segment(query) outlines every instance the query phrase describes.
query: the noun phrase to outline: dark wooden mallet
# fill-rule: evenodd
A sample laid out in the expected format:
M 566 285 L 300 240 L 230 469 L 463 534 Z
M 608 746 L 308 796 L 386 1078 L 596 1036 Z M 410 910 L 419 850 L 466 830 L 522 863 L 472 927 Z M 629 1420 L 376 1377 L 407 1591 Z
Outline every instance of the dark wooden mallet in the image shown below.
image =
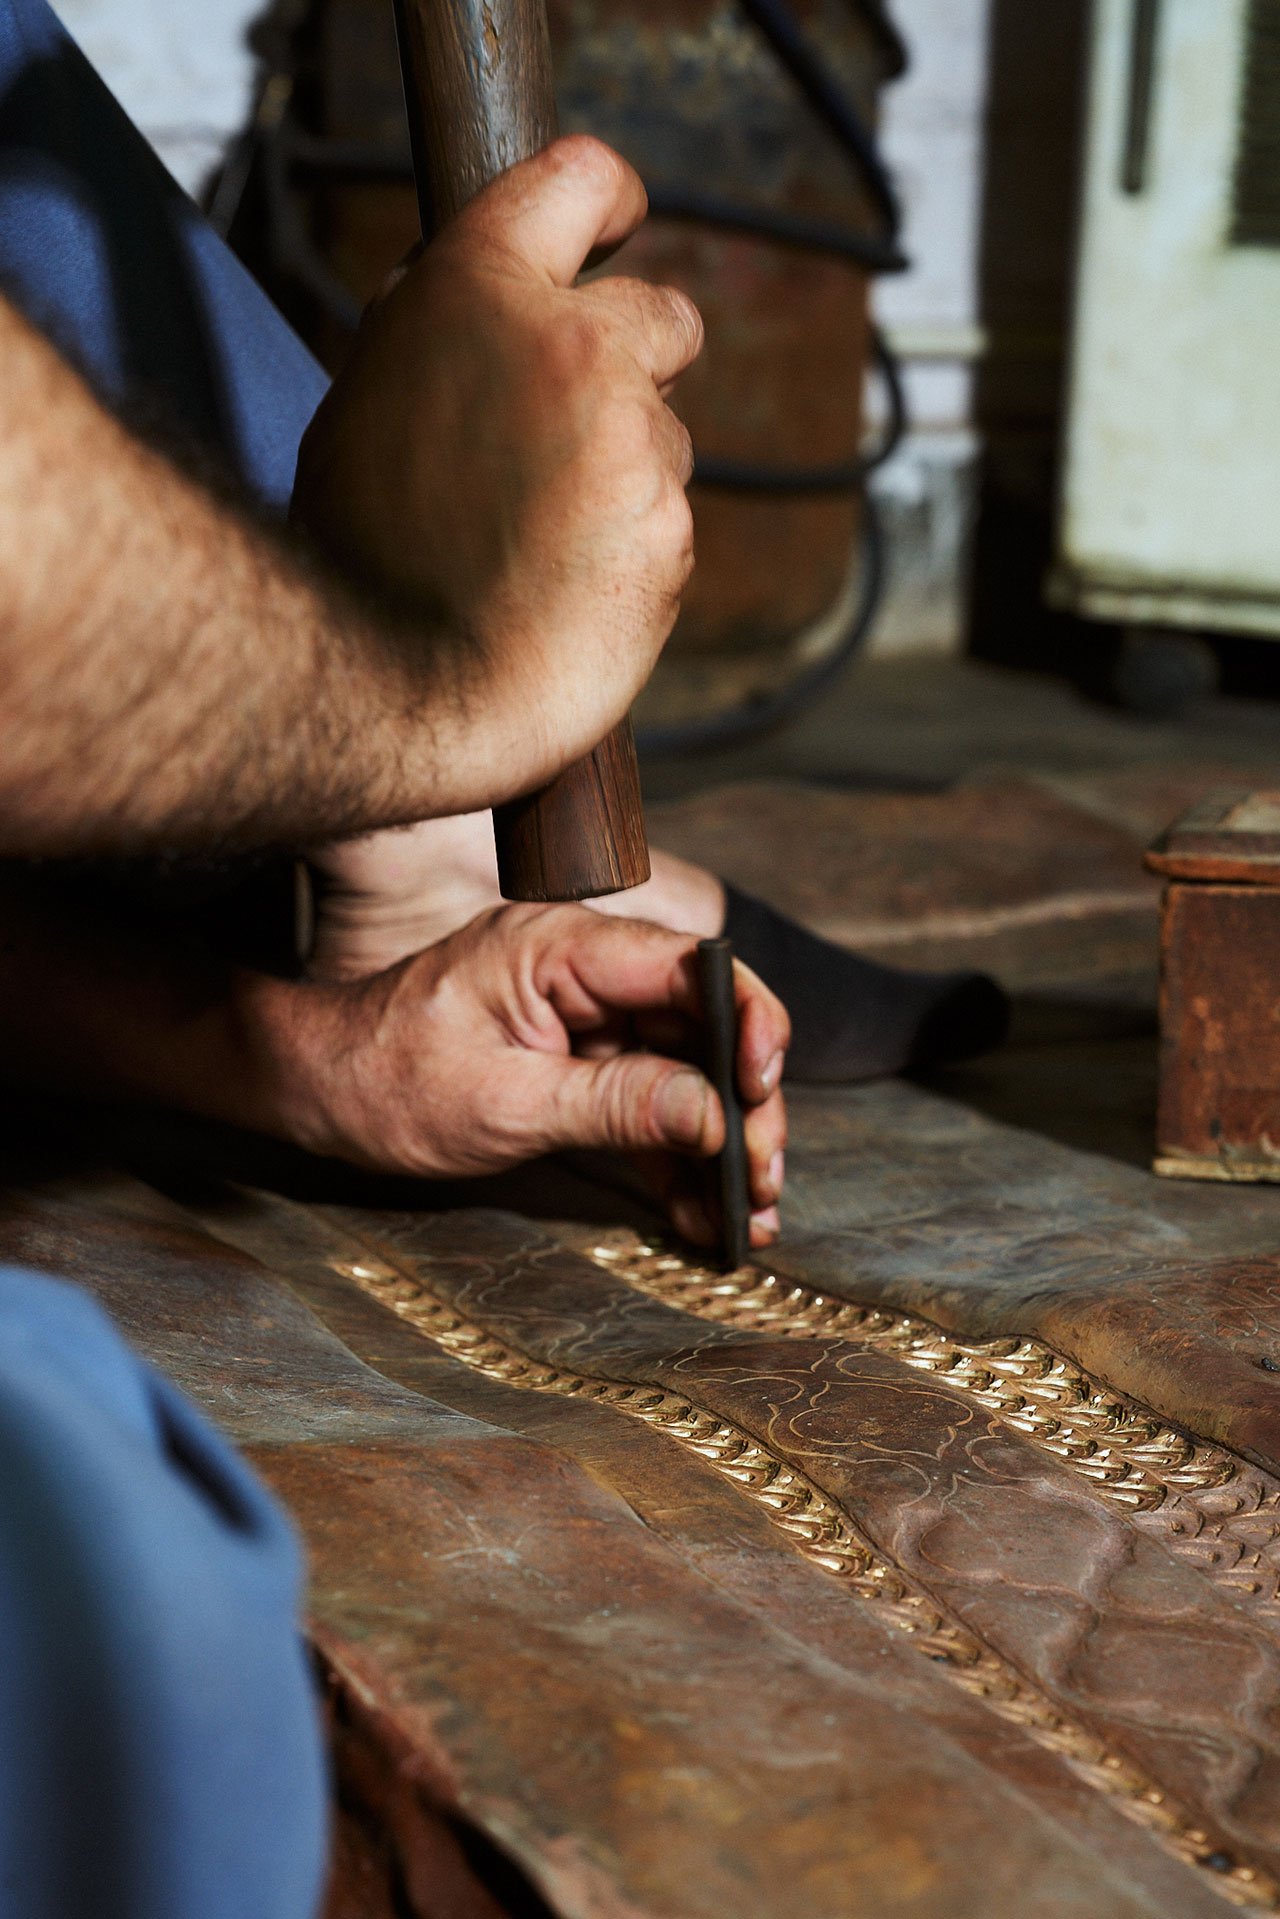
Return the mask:
M 428 237 L 499 173 L 544 148 L 558 131 L 544 0 L 394 0 L 423 233 Z M 613 893 L 640 884 L 650 876 L 649 858 L 631 722 L 627 718 L 585 758 L 538 791 L 494 810 L 501 893 L 512 900 L 571 900 Z

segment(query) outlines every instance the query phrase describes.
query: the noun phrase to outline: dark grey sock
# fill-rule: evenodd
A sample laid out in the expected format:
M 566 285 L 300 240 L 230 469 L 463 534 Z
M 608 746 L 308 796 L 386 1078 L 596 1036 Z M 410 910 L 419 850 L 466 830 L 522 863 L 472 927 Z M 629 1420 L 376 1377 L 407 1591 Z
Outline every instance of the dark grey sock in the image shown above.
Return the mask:
M 1008 1033 L 1009 1009 L 1005 993 L 990 977 L 977 972 L 930 973 L 890 967 L 850 952 L 814 934 L 760 900 L 726 885 L 725 933 L 738 956 L 784 1001 L 792 1020 L 792 1037 L 785 1077 L 798 1082 L 835 1083 L 874 1079 L 910 1069 L 968 1059 L 1000 1045 Z

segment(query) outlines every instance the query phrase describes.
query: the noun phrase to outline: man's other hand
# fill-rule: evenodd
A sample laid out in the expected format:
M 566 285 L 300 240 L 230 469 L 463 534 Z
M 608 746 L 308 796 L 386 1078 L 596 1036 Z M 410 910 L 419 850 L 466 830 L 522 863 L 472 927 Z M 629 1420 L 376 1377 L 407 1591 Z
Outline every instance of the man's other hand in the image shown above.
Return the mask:
M 273 1083 L 271 1128 L 312 1149 L 382 1171 L 434 1178 L 483 1174 L 563 1148 L 615 1148 L 646 1156 L 678 1230 L 703 1244 L 713 1237 L 696 1166 L 724 1143 L 724 1117 L 716 1092 L 696 1067 L 699 1006 L 694 939 L 647 923 L 608 919 L 577 906 L 511 907 L 486 912 L 460 931 L 383 973 L 355 982 L 271 990 L 266 1049 L 255 1046 L 258 1084 Z M 740 1037 L 737 1081 L 744 1102 L 753 1211 L 751 1244 L 765 1246 L 777 1235 L 786 1127 L 780 1084 L 789 1028 L 785 1010 L 759 979 L 739 964 L 735 978 Z
M 541 781 L 589 749 L 620 719 L 647 679 L 670 631 L 692 563 L 691 519 L 684 490 L 693 468 L 689 436 L 663 397 L 702 347 L 702 322 L 689 299 L 675 290 L 616 276 L 573 284 L 587 257 L 618 245 L 642 220 L 647 205 L 640 179 L 620 157 L 591 138 L 572 136 L 507 172 L 468 204 L 369 311 L 346 364 L 303 440 L 294 514 L 320 548 L 351 573 L 459 634 L 480 791 L 499 799 Z

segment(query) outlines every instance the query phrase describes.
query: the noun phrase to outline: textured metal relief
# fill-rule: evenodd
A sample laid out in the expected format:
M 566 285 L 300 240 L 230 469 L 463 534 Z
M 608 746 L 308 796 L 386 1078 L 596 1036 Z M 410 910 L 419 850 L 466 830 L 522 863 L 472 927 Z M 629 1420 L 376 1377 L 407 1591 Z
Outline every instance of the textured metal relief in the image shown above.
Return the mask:
M 504 1385 L 589 1401 L 639 1419 L 699 1458 L 754 1504 L 811 1564 L 842 1583 L 966 1691 L 1047 1749 L 1232 1903 L 1261 1910 L 1280 1910 L 1280 1886 L 1266 1873 L 1231 1855 L 1145 1771 L 1059 1707 L 866 1536 L 842 1506 L 760 1439 L 671 1390 L 552 1365 L 488 1330 L 436 1294 L 421 1273 L 371 1254 L 331 1259 L 333 1267 L 459 1362 Z M 1082 1400 L 1084 1376 L 1034 1342 L 1000 1341 L 967 1346 L 915 1320 L 824 1298 L 804 1288 L 785 1287 L 750 1269 L 728 1277 L 689 1266 L 659 1247 L 619 1238 L 593 1248 L 597 1261 L 635 1286 L 683 1309 L 757 1330 L 834 1333 L 861 1342 L 880 1340 L 907 1364 L 946 1373 L 948 1383 L 1011 1422 L 1084 1472 L 1091 1483 L 1130 1512 L 1162 1510 L 1168 1498 L 1226 1494 L 1227 1519 L 1242 1514 L 1229 1456 L 1193 1444 L 1091 1382 Z M 1116 1426 L 1106 1447 L 1089 1419 Z
M 1110 1389 L 1040 1341 L 1020 1337 L 967 1341 L 914 1316 L 834 1298 L 749 1267 L 728 1275 L 688 1263 L 665 1247 L 622 1234 L 598 1242 L 588 1250 L 597 1263 L 639 1290 L 704 1319 L 753 1331 L 807 1338 L 825 1334 L 891 1354 L 906 1366 L 936 1378 L 1069 1467 L 1106 1500 L 1273 1624 L 1280 1621 L 1280 1488 L 1269 1476 L 1216 1445 L 1190 1438 L 1149 1410 Z

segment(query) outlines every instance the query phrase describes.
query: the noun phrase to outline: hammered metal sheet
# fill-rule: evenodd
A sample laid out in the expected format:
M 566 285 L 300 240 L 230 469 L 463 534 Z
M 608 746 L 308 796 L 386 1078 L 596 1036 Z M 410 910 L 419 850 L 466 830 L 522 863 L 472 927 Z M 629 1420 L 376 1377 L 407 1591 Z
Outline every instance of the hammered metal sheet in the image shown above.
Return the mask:
M 866 1547 L 845 1476 L 806 1470 L 881 1576 L 878 1594 L 824 1566 L 687 1436 L 616 1405 L 564 1396 L 481 1369 L 387 1311 L 351 1273 L 361 1250 L 338 1223 L 267 1199 L 219 1209 L 220 1231 L 259 1245 L 261 1264 L 164 1215 L 148 1193 L 97 1187 L 90 1196 L 25 1194 L 4 1220 L 5 1254 L 56 1266 L 95 1289 L 138 1342 L 211 1407 L 291 1503 L 312 1553 L 314 1641 L 364 1745 L 345 1792 L 372 1791 L 399 1858 L 397 1883 L 412 1881 L 421 1802 L 479 1829 L 560 1914 L 750 1915 L 1010 1912 L 1215 1913 L 1226 1890 L 1253 1899 L 1268 1893 L 1265 1865 L 1226 1854 L 1226 1841 L 1097 1734 L 1054 1707 L 1050 1739 L 955 1678 L 979 1665 L 1003 1700 L 1043 1696 L 892 1558 L 898 1546 Z M 555 1251 L 529 1269 L 516 1226 L 460 1216 L 461 1246 L 430 1255 L 442 1288 L 515 1286 L 537 1321 L 543 1282 L 552 1288 L 543 1334 L 612 1364 L 624 1359 L 564 1318 L 595 1313 L 614 1284 L 629 1367 L 647 1376 L 674 1366 L 686 1393 L 704 1340 L 696 1324 L 607 1279 L 591 1262 Z M 717 1425 L 765 1424 L 752 1342 L 713 1336 L 709 1350 L 743 1348 L 709 1388 Z M 342 1344 L 305 1309 L 281 1271 L 346 1333 Z M 771 1457 L 790 1444 L 777 1426 L 763 1441 Z M 917 1612 L 909 1631 L 887 1615 Z
M 1280 1861 L 1280 1670 L 1275 1567 L 1279 1484 L 1269 1473 L 1187 1433 L 1036 1337 L 959 1336 L 918 1315 L 761 1270 L 721 1279 L 634 1233 L 542 1224 L 513 1213 L 302 1204 L 266 1193 L 224 1192 L 188 1230 L 148 1220 L 136 1195 L 108 1231 L 96 1217 L 80 1266 L 159 1359 L 218 1410 L 299 1513 L 314 1557 L 316 1635 L 335 1684 L 367 1712 L 366 1744 L 404 1752 L 433 1797 L 507 1850 L 556 1912 L 745 1912 L 924 1913 L 1199 1911 L 1275 1907 Z M 1026 1144 L 1067 1213 L 1087 1197 L 1089 1166 L 1044 1142 Z M 148 1277 L 120 1274 L 144 1227 L 161 1245 Z M 414 1856 L 414 1824 L 385 1793 L 376 1809 Z M 24 1257 L 40 1249 L 28 1203 L 10 1222 Z M 941 1102 L 906 1091 L 926 1139 Z M 814 1109 L 848 1122 L 849 1096 L 823 1096 Z M 952 1210 L 935 1231 L 956 1249 L 966 1237 Z M 1111 1256 L 1145 1259 L 1119 1229 Z M 981 1145 L 998 1147 L 1002 1130 L 975 1121 Z

